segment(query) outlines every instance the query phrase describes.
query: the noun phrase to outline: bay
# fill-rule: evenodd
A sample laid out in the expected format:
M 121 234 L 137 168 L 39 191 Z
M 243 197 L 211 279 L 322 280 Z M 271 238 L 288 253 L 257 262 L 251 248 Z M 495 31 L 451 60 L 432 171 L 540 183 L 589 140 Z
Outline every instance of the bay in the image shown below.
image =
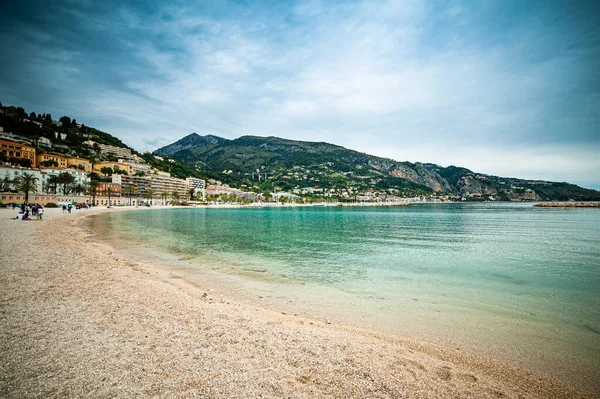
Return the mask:
M 600 214 L 596 209 L 533 208 L 531 204 L 483 203 L 479 204 L 430 204 L 405 207 L 279 207 L 224 209 L 194 208 L 112 213 L 91 218 L 90 226 L 99 236 L 118 248 L 139 257 L 152 253 L 165 266 L 173 267 L 193 281 L 195 271 L 212 271 L 229 278 L 230 288 L 246 298 L 260 298 L 268 306 L 302 314 L 479 352 L 556 376 L 575 385 L 595 390 L 600 374 Z

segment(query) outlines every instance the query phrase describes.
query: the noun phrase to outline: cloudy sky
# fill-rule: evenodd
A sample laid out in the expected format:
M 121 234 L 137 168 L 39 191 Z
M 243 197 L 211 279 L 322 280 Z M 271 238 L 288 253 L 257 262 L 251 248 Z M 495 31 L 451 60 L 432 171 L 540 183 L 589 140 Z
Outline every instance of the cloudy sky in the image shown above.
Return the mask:
M 153 150 L 194 132 L 232 138 L 247 134 L 329 142 L 393 159 L 458 165 L 489 174 L 565 181 L 600 189 L 600 1 L 507 0 L 487 1 L 245 1 L 87 1 L 83 0 L 19 1 L 3 7 L 0 17 L 0 100 L 4 104 L 21 105 L 29 112 L 51 112 L 55 118 L 65 115 L 115 135 L 139 151 Z

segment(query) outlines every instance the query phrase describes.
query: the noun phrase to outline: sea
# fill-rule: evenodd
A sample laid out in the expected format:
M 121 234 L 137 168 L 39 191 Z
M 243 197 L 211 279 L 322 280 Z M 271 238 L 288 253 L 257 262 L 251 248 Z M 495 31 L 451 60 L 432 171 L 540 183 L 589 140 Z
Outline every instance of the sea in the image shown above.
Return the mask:
M 600 394 L 600 210 L 591 208 L 538 208 L 529 203 L 470 203 L 466 204 L 421 204 L 397 207 L 323 207 L 201 208 L 127 211 L 89 217 L 89 227 L 94 234 L 128 256 L 144 260 L 171 271 L 173 275 L 201 285 L 211 280 L 216 290 L 278 311 L 430 342 L 488 356 L 536 371 L 551 375 L 577 387 Z

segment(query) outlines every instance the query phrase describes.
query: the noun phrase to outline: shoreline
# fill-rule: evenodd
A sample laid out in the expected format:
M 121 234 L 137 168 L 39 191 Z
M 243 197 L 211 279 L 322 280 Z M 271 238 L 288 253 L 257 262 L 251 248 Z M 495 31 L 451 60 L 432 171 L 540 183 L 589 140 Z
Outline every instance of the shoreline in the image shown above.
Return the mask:
M 0 211 L 2 257 L 7 265 L 2 271 L 1 331 L 4 337 L 0 352 L 6 361 L 0 370 L 0 396 L 48 396 L 58 393 L 65 397 L 118 395 L 147 397 L 160 394 L 172 397 L 206 396 L 329 397 L 450 397 L 474 396 L 479 397 L 594 397 L 569 387 L 554 379 L 481 356 L 464 353 L 455 349 L 348 326 L 329 324 L 325 321 L 274 312 L 257 303 L 240 303 L 221 295 L 206 284 L 191 284 L 181 277 L 147 264 L 118 256 L 113 248 L 90 238 L 82 228 L 82 222 L 88 215 L 136 209 L 135 208 L 94 209 L 64 216 L 57 210 L 47 211 L 44 223 L 7 220 L 14 211 Z
M 600 208 L 600 202 L 592 202 L 594 201 L 587 202 L 583 202 L 580 201 L 576 202 L 541 202 L 534 205 L 536 207 L 553 207 L 566 208 L 564 207 L 573 208 Z

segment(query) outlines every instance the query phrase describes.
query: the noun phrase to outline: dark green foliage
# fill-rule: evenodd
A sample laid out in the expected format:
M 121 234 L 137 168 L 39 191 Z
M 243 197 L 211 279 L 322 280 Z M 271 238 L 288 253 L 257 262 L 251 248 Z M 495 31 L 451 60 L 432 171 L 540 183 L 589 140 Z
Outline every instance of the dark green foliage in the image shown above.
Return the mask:
M 56 183 L 62 185 L 63 191 L 62 189 L 63 194 L 68 195 L 71 191 L 71 186 L 74 181 L 74 178 L 70 173 L 64 172 L 62 173 L 61 173 L 57 176 Z
M 112 175 L 114 171 L 113 168 L 107 167 L 108 166 L 104 167 L 103 167 L 100 169 L 101 173 L 105 175 L 106 176 L 110 176 Z
M 23 167 L 31 167 L 32 162 L 28 159 L 17 158 L 13 157 L 9 157 L 8 160 L 8 162 L 14 165 L 22 166 Z
M 54 160 L 48 160 L 40 162 L 40 166 L 50 167 L 53 166 L 58 166 L 58 162 Z
M 541 198 L 558 201 L 567 201 L 571 200 L 578 201 L 600 201 L 600 191 L 584 188 L 568 183 L 552 183 L 545 185 L 537 185 L 532 187 Z

